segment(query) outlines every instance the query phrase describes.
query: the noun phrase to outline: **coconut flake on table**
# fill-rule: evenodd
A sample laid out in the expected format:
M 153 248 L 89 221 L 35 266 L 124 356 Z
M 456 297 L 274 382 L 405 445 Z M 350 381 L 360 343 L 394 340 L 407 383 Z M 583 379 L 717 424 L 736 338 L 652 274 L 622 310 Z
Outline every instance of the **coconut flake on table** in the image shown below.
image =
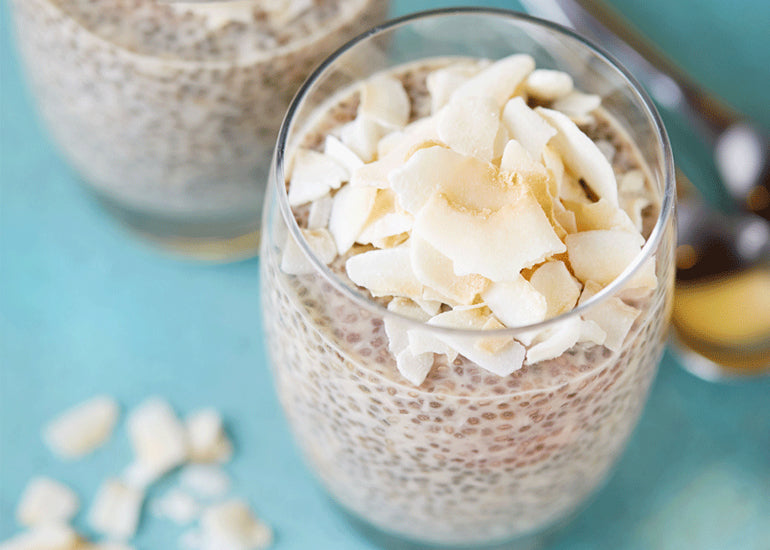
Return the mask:
M 110 437 L 119 414 L 119 408 L 115 400 L 108 396 L 98 396 L 81 403 L 65 411 L 46 425 L 43 431 L 43 438 L 48 447 L 58 456 L 67 459 L 78 458 L 88 454 L 104 444 Z

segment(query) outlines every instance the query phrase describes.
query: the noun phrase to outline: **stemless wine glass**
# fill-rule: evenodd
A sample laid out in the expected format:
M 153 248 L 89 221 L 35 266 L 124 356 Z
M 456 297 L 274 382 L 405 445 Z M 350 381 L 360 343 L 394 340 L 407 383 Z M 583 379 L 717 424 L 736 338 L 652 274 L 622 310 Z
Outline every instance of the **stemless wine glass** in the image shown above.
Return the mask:
M 216 0 L 212 1 L 156 0 L 82 2 L 74 0 L 13 0 L 13 10 L 18 47 L 43 121 L 63 156 L 106 208 L 138 233 L 174 252 L 199 259 L 223 260 L 239 258 L 257 253 L 260 215 L 274 143 L 284 111 L 300 84 L 322 59 L 347 40 L 386 17 L 389 2 L 378 0 L 332 0 L 314 4 L 301 0 L 273 3 L 250 0 Z
M 352 41 L 329 58 L 304 85 L 289 110 L 279 135 L 264 213 L 261 276 L 264 319 L 275 386 L 296 439 L 311 469 L 340 504 L 378 529 L 416 541 L 443 544 L 475 544 L 511 539 L 546 528 L 573 512 L 601 484 L 622 451 L 641 413 L 662 352 L 670 311 L 673 280 L 674 209 L 673 164 L 667 137 L 654 107 L 632 78 L 603 52 L 559 26 L 512 12 L 480 9 L 457 9 L 423 13 L 395 20 Z M 639 161 L 646 167 L 656 202 L 645 246 L 625 272 L 586 303 L 565 314 L 536 325 L 490 332 L 441 328 L 392 313 L 345 282 L 342 259 L 325 266 L 306 243 L 287 200 L 286 173 L 293 145 L 350 86 L 373 74 L 430 58 L 453 56 L 497 59 L 515 53 L 529 53 L 541 67 L 563 70 L 574 76 L 576 88 L 602 96 L 606 115 L 619 123 L 617 131 L 636 144 Z M 467 350 L 491 335 L 525 340 L 530 331 L 564 326 L 582 316 L 601 315 L 602 308 L 621 299 L 640 310 L 628 334 L 615 350 L 579 342 L 556 359 L 526 366 L 503 378 L 490 373 L 462 355 L 452 363 L 438 361 L 420 387 L 413 387 L 398 374 L 383 326 L 390 323 L 453 339 Z M 628 293 L 631 280 L 653 267 L 658 285 L 646 294 Z M 290 253 L 294 259 L 290 275 L 281 265 Z

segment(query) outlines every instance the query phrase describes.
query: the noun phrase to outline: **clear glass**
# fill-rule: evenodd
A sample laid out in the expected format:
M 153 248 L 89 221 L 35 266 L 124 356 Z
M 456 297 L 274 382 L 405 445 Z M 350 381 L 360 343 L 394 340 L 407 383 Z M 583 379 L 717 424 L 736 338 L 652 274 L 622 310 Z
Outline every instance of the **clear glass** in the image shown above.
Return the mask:
M 281 13 L 269 14 L 270 4 L 239 0 L 202 3 L 158 0 L 79 2 L 72 0 L 12 0 L 18 47 L 41 115 L 57 147 L 85 184 L 115 216 L 152 241 L 183 255 L 215 260 L 234 259 L 257 254 L 259 223 L 271 156 L 280 122 L 294 93 L 313 68 L 339 45 L 386 17 L 389 2 L 380 0 L 329 0 L 310 6 L 303 0 L 288 2 Z
M 632 79 L 602 52 L 558 26 L 512 12 L 477 9 L 434 11 L 397 20 L 358 38 L 332 56 L 306 82 L 290 108 L 279 137 L 264 211 L 261 259 L 261 289 L 267 341 L 276 388 L 295 438 L 317 478 L 343 507 L 382 531 L 426 544 L 478 544 L 506 540 L 541 530 L 572 514 L 604 480 L 626 444 L 643 407 L 663 349 L 670 312 L 673 283 L 674 213 L 673 165 L 667 137 L 653 105 Z M 495 331 L 458 330 L 429 326 L 395 314 L 356 291 L 314 256 L 301 234 L 288 203 L 284 173 L 293 142 L 322 107 L 351 85 L 377 72 L 426 58 L 452 56 L 499 58 L 515 53 L 530 53 L 540 66 L 565 70 L 575 77 L 576 88 L 602 95 L 604 108 L 636 145 L 659 203 L 658 217 L 641 253 L 622 275 L 591 300 L 572 311 L 538 325 Z M 470 346 L 491 335 L 522 337 L 529 331 L 570 322 L 619 297 L 641 311 L 618 351 L 579 343 L 558 358 L 522 368 L 505 378 L 493 375 L 461 356 L 453 364 L 436 363 L 421 387 L 412 386 L 398 374 L 383 327 L 385 321 L 452 336 Z M 658 286 L 644 296 L 628 292 L 629 281 L 653 262 Z M 280 268 L 286 246 L 301 250 L 308 265 L 304 275 L 289 275 Z

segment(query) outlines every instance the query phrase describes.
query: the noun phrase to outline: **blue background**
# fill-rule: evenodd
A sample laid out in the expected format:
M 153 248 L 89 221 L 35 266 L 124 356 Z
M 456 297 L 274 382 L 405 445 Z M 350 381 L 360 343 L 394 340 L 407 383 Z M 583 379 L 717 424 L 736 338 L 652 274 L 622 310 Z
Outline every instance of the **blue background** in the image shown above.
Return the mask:
M 83 460 L 64 463 L 53 458 L 40 440 L 40 427 L 60 410 L 100 392 L 115 395 L 126 410 L 152 394 L 166 396 L 181 414 L 208 405 L 222 410 L 238 451 L 228 469 L 237 482 L 237 491 L 277 530 L 276 550 L 396 548 L 392 543 L 375 540 L 360 533 L 331 505 L 297 455 L 272 390 L 264 352 L 258 292 L 258 259 L 222 266 L 199 265 L 168 258 L 136 240 L 115 223 L 77 186 L 75 178 L 58 158 L 34 114 L 12 45 L 6 4 L 0 5 L 0 65 L 2 84 L 0 146 L 0 541 L 18 530 L 12 515 L 20 493 L 29 477 L 43 472 L 72 485 L 87 503 L 103 477 L 119 472 L 131 456 L 122 423 L 108 445 Z M 548 549 L 644 549 L 649 548 L 770 549 L 770 379 L 727 385 L 708 384 L 683 371 L 672 356 L 666 355 L 641 422 L 613 478 L 571 524 L 548 537 Z M 702 83 L 769 128 L 768 90 L 770 86 L 770 5 L 764 0 L 647 1 L 614 0 L 615 4 Z M 181 529 L 168 522 L 146 517 L 134 544 L 139 549 L 173 549 Z M 392 14 L 462 3 L 396 0 Z M 697 166 L 701 161 L 674 128 L 679 161 Z M 89 534 L 82 510 L 74 523 Z M 511 2 L 498 1 L 475 4 L 510 8 Z

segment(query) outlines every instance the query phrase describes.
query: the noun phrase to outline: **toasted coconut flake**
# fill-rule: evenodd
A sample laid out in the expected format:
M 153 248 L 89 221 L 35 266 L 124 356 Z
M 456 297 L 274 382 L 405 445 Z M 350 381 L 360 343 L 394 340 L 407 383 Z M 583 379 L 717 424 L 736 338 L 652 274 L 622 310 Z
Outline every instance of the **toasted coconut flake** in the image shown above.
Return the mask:
M 536 111 L 558 130 L 551 142 L 572 173 L 584 180 L 594 193 L 601 198 L 606 198 L 613 206 L 618 206 L 617 184 L 612 167 L 593 141 L 585 134 L 563 113 L 549 109 L 537 108 Z
M 347 185 L 339 190 L 334 197 L 329 223 L 329 230 L 333 237 L 336 245 L 338 254 L 343 255 L 350 249 L 360 234 L 374 206 L 377 193 L 377 188 L 364 186 L 359 187 Z
M 486 67 L 458 88 L 452 95 L 452 99 L 471 97 L 491 97 L 496 103 L 498 108 L 502 108 L 508 100 L 514 93 L 516 89 L 535 68 L 535 62 L 531 56 L 524 54 L 517 54 L 499 60 Z
M 586 231 L 604 229 L 620 229 L 634 233 L 638 231 L 635 225 L 625 211 L 613 205 L 605 198 L 602 198 L 598 201 L 593 203 L 585 202 L 580 202 L 564 201 L 566 207 L 570 210 L 574 212 L 578 231 Z
M 621 351 L 623 343 L 635 320 L 641 311 L 626 304 L 620 299 L 616 297 L 609 297 L 587 309 L 582 315 L 584 319 L 595 322 L 606 334 L 606 338 L 602 344 L 612 351 Z M 595 281 L 587 281 L 579 301 L 579 305 L 584 304 L 604 287 Z
M 0 550 L 81 550 L 83 542 L 74 530 L 67 525 L 59 523 L 51 523 L 38 526 L 31 530 L 19 534 L 11 538 L 0 543 Z
M 340 141 L 354 152 L 363 162 L 371 162 L 377 151 L 377 144 L 385 132 L 382 126 L 376 122 L 364 116 L 358 116 L 356 119 L 343 125 L 340 129 Z
M 558 153 L 554 151 L 553 147 L 547 145 L 543 148 L 542 155 L 543 163 L 548 171 L 550 172 L 556 183 L 556 188 L 560 196 L 565 176 L 565 168 L 562 160 Z
M 493 281 L 509 280 L 523 269 L 541 262 L 553 254 L 562 252 L 566 249 L 555 233 L 542 209 L 526 187 L 516 186 L 511 202 L 494 212 L 476 211 L 458 207 L 449 202 L 444 195 L 434 195 L 417 215 L 412 234 L 424 239 L 441 253 L 452 260 L 455 273 L 459 275 L 477 274 Z
M 108 479 L 100 487 L 90 510 L 89 521 L 92 528 L 98 532 L 119 540 L 129 539 L 135 534 L 139 520 L 140 511 L 144 494 L 141 490 L 131 487 L 116 479 Z
M 29 527 L 49 523 L 68 523 L 77 512 L 79 505 L 77 495 L 67 486 L 53 479 L 41 476 L 31 479 L 28 483 L 17 506 L 16 517 L 20 524 Z
M 356 284 L 366 288 L 374 297 L 389 296 L 413 297 L 418 299 L 422 298 L 423 285 L 416 277 L 411 266 L 409 246 L 402 246 L 385 250 L 375 250 L 355 255 L 348 259 L 345 266 L 348 277 Z
M 389 340 L 389 349 L 391 353 L 395 357 L 409 346 L 408 325 L 404 322 L 398 319 L 390 317 L 384 317 L 384 327 Z M 394 297 L 388 304 L 388 310 L 401 315 L 423 322 L 427 321 L 431 317 L 417 304 L 408 298 Z
M 292 235 L 287 235 L 286 243 L 283 252 L 281 263 L 281 269 L 284 273 L 292 275 L 300 275 L 313 273 L 316 271 Z M 310 248 L 321 262 L 326 265 L 330 264 L 337 256 L 337 249 L 334 240 L 329 232 L 325 229 L 319 229 L 309 230 L 300 228 L 300 231 L 307 242 Z
M 157 397 L 148 399 L 131 412 L 127 422 L 130 439 L 136 458 L 158 474 L 165 473 L 186 461 L 188 457 L 188 450 L 186 433 L 184 427 L 168 403 Z
M 553 200 L 553 209 L 554 219 L 558 222 L 558 226 L 562 228 L 566 234 L 575 233 L 577 232 L 577 227 L 575 215 L 572 211 L 567 210 L 559 200 Z
M 493 337 L 484 337 L 477 339 L 475 346 L 481 351 L 491 354 L 497 353 L 514 341 L 512 336 L 495 336 Z M 506 327 L 501 322 L 493 317 L 490 317 L 481 329 L 484 330 L 496 330 L 503 329 Z
M 273 538 L 272 532 L 268 526 L 256 518 L 246 503 L 239 500 L 233 500 L 214 505 L 205 509 L 200 521 L 202 538 L 201 543 L 201 550 L 262 550 L 267 548 L 272 544 Z
M 490 281 L 481 276 L 473 274 L 462 276 L 458 276 L 454 273 L 452 261 L 434 248 L 422 238 L 415 236 L 410 239 L 410 251 L 412 267 L 417 278 L 423 285 L 433 288 L 442 295 L 448 297 L 461 304 L 472 304 L 476 296 L 488 286 Z
M 599 324 L 591 320 L 584 319 L 581 325 L 581 333 L 578 342 L 587 342 L 602 346 L 605 342 L 608 334 L 601 328 Z
M 348 181 L 353 172 L 358 168 L 364 164 L 360 157 L 351 149 L 336 137 L 331 135 L 327 135 L 324 144 L 324 154 L 333 160 L 347 171 L 347 177 L 344 181 Z
M 332 197 L 328 194 L 312 202 L 309 211 L 307 225 L 307 229 L 309 230 L 326 228 L 328 225 L 332 207 L 333 201 Z
M 455 63 L 451 65 L 434 71 L 429 74 L 426 79 L 426 85 L 431 97 L 431 112 L 435 114 L 445 105 L 448 103 L 453 93 L 461 86 L 482 69 L 475 63 Z
M 299 206 L 320 198 L 327 194 L 330 190 L 339 188 L 341 184 L 350 178 L 346 169 L 330 157 L 316 151 L 305 149 L 299 149 L 294 158 L 294 163 L 288 193 L 289 204 L 294 207 Z
M 581 335 L 581 331 L 582 320 L 579 318 L 569 318 L 559 322 L 554 326 L 542 332 L 536 339 L 536 343 L 527 350 L 526 359 L 527 364 L 534 364 L 546 360 L 558 357 L 577 343 Z
M 363 116 L 388 128 L 399 128 L 405 126 L 409 120 L 410 108 L 410 100 L 400 80 L 387 74 L 382 74 L 372 77 L 363 83 L 361 91 L 361 101 L 359 107 L 359 116 Z
M 497 318 L 508 327 L 519 327 L 541 322 L 546 318 L 547 308 L 546 298 L 536 288 L 520 275 L 517 274 L 508 281 L 492 283 L 482 294 L 482 298 Z
M 201 507 L 197 500 L 188 493 L 178 488 L 172 488 L 163 495 L 151 501 L 151 513 L 157 517 L 169 519 L 174 522 L 181 525 L 188 524 L 198 517 L 201 511 Z
M 552 318 L 573 309 L 580 295 L 582 285 L 570 273 L 563 261 L 548 261 L 537 268 L 530 279 L 531 286 L 545 297 L 547 304 L 546 318 Z
M 590 121 L 590 114 L 601 105 L 601 97 L 597 95 L 583 93 L 573 89 L 572 92 L 556 101 L 552 104 L 552 108 L 563 113 L 577 123 L 584 123 Z
M 603 285 L 607 285 L 625 270 L 638 254 L 644 242 L 643 237 L 637 233 L 614 229 L 588 231 L 572 234 L 566 237 L 567 250 L 571 266 L 576 277 L 583 282 L 591 280 Z
M 489 162 L 494 158 L 496 140 L 500 127 L 500 109 L 493 99 L 486 97 L 460 97 L 452 100 L 437 114 L 438 120 L 438 138 L 456 152 Z
M 442 192 L 451 202 L 474 209 L 498 209 L 516 198 L 516 193 L 509 182 L 497 175 L 497 170 L 493 165 L 439 146 L 433 146 L 416 152 L 404 165 L 392 172 L 389 177 L 392 189 L 396 192 L 400 206 L 408 212 L 416 215 L 436 192 Z
M 412 328 L 407 331 L 408 341 L 409 348 L 413 355 L 418 356 L 425 353 L 444 355 L 449 363 L 453 362 L 456 358 L 458 354 L 456 350 L 435 336 L 434 332 L 429 329 Z
M 635 169 L 627 172 L 619 179 L 618 186 L 621 192 L 625 194 L 639 193 L 643 193 L 645 189 L 645 178 L 644 174 L 641 170 Z
M 179 476 L 180 486 L 193 494 L 200 499 L 209 500 L 215 500 L 223 498 L 228 492 L 231 486 L 231 481 L 229 476 L 221 467 L 214 465 L 192 464 L 183 468 Z
M 502 116 L 502 121 L 508 130 L 512 138 L 518 141 L 529 153 L 534 160 L 539 160 L 543 153 L 545 146 L 556 133 L 555 129 L 533 110 L 527 106 L 526 102 L 522 98 L 517 96 L 508 101 L 505 105 Z
M 506 144 L 504 148 L 500 164 L 500 169 L 506 171 L 518 173 L 539 173 L 545 176 L 547 173 L 545 166 L 539 162 L 535 161 L 529 151 L 525 148 L 515 139 L 510 139 Z
M 442 301 L 435 300 L 419 299 L 415 299 L 415 301 L 425 313 L 431 316 L 435 316 L 440 311 L 443 304 Z
M 513 340 L 493 354 L 484 348 L 491 346 L 492 337 L 485 338 L 477 335 L 468 336 L 444 334 L 435 331 L 434 336 L 455 351 L 482 368 L 500 376 L 505 376 L 522 367 L 525 352 L 523 346 Z M 428 321 L 429 325 L 470 330 L 482 330 L 492 318 L 486 307 L 481 305 L 458 308 L 438 315 Z
M 109 439 L 119 414 L 119 409 L 115 400 L 108 396 L 97 396 L 67 410 L 47 424 L 43 431 L 43 438 L 48 447 L 59 457 L 67 459 L 77 458 L 86 455 L 101 446 Z
M 416 355 L 408 347 L 396 355 L 396 361 L 397 369 L 403 377 L 415 386 L 420 386 L 428 375 L 432 366 L 434 359 L 433 353 L 424 353 Z
M 645 261 L 628 281 L 621 293 L 621 298 L 628 299 L 639 299 L 647 295 L 657 287 L 656 264 L 656 259 L 654 255 Z
M 401 130 L 394 131 L 383 137 L 377 145 L 377 150 L 378 158 L 383 159 L 395 151 L 398 153 L 392 156 L 400 163 L 403 163 L 417 147 L 424 143 L 438 140 L 437 122 L 435 117 L 426 117 L 416 120 L 409 124 Z
M 535 69 L 527 78 L 525 82 L 525 89 L 528 94 L 542 101 L 553 101 L 565 96 L 573 91 L 574 86 L 572 77 L 563 71 L 544 69 Z
M 646 197 L 637 197 L 629 199 L 623 201 L 623 209 L 629 217 L 635 229 L 640 232 L 643 230 L 644 224 L 644 220 L 643 211 L 653 203 Z
M 207 408 L 191 413 L 185 420 L 185 426 L 189 447 L 190 460 L 197 462 L 227 462 L 232 455 L 232 446 L 225 432 L 221 415 L 215 409 Z
M 374 206 L 357 241 L 362 244 L 372 244 L 380 248 L 387 248 L 386 238 L 397 236 L 410 231 L 413 224 L 413 218 L 410 214 L 400 211 L 396 203 L 396 195 L 391 189 L 380 189 L 377 193 Z

